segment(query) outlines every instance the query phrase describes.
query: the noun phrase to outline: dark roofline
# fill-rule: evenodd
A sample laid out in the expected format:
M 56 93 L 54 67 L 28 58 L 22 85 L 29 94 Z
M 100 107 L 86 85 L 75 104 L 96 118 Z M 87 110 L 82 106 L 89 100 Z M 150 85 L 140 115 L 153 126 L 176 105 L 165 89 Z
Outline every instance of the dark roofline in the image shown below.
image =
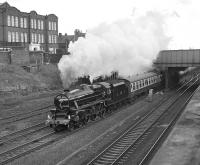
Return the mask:
M 12 8 L 22 13 L 28 14 L 29 15 L 33 12 L 37 13 L 36 14 L 36 15 L 41 16 L 53 16 L 57 18 L 58 20 L 58 17 L 54 14 L 43 15 L 39 14 L 34 10 L 32 10 L 29 12 L 25 12 L 21 11 L 15 7 L 8 4 L 8 2 L 3 2 L 5 3 L 0 3 L 0 8 L 3 8 L 5 6 L 9 8 Z
M 170 49 L 166 50 L 160 50 L 160 52 L 169 51 L 186 51 L 193 50 L 200 51 L 200 49 Z

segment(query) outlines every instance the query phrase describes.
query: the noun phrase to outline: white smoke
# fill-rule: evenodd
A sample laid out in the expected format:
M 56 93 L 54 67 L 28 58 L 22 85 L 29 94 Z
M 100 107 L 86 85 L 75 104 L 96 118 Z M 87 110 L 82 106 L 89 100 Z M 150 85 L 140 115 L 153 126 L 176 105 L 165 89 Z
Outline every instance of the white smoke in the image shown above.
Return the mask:
M 68 87 L 72 81 L 79 76 L 88 75 L 95 77 L 101 75 L 108 74 L 114 70 L 118 70 L 120 75 L 130 75 L 146 71 L 151 68 L 153 59 L 155 59 L 159 51 L 167 48 L 170 39 L 165 35 L 164 30 L 164 24 L 165 16 L 158 12 L 147 12 L 146 14 L 137 18 L 133 19 L 126 19 L 117 21 L 110 24 L 106 23 L 103 23 L 96 27 L 92 29 L 88 30 L 85 38 L 79 38 L 77 42 L 70 44 L 69 49 L 71 55 L 68 56 L 66 55 L 62 57 L 58 65 L 59 69 L 61 73 L 61 77 L 63 81 L 63 86 Z

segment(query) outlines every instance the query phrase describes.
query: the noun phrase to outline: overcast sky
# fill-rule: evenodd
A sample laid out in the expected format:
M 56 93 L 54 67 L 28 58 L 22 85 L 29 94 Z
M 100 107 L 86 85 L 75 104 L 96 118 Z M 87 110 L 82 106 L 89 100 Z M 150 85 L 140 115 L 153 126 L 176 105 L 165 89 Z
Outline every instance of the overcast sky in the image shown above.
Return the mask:
M 57 15 L 59 19 L 59 32 L 70 34 L 73 34 L 74 29 L 77 28 L 84 32 L 88 29 L 92 28 L 103 22 L 112 22 L 116 20 L 133 17 L 141 15 L 147 11 L 154 11 L 156 10 L 165 14 L 168 15 L 166 22 L 166 33 L 170 35 L 172 39 L 170 46 L 171 49 L 192 48 L 199 48 L 200 38 L 200 11 L 199 9 L 200 5 L 200 1 L 196 0 L 56 0 L 7 0 L 10 5 L 16 7 L 22 11 L 29 12 L 34 9 L 38 14 L 44 15 L 53 13 Z

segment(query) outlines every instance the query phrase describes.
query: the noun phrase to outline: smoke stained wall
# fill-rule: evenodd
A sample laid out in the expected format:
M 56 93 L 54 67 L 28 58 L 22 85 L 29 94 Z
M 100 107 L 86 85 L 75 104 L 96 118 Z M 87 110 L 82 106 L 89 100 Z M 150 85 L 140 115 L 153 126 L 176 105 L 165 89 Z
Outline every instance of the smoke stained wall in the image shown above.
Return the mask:
M 146 71 L 151 68 L 153 59 L 155 59 L 159 51 L 163 49 L 166 49 L 169 43 L 170 39 L 169 37 L 165 35 L 164 29 L 165 21 L 165 16 L 158 12 L 148 12 L 143 15 L 144 16 L 136 17 L 133 19 L 127 19 L 119 20 L 115 22 L 109 24 L 107 23 L 103 23 L 96 27 L 88 30 L 85 38 L 79 38 L 77 42 L 70 44 L 69 49 L 71 55 L 62 57 L 58 65 L 59 69 L 61 73 L 61 78 L 63 82 L 63 87 L 68 87 L 72 81 L 79 76 L 86 75 L 90 75 L 91 77 L 95 77 L 101 75 L 108 74 L 114 70 L 118 70 L 120 75 L 126 76 Z

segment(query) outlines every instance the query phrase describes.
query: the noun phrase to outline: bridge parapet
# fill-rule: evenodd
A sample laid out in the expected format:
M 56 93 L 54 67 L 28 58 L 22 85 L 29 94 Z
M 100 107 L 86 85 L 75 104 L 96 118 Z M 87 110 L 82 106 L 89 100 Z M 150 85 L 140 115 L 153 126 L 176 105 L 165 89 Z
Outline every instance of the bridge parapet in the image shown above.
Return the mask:
M 154 65 L 160 68 L 173 67 L 195 67 L 200 66 L 200 49 L 189 49 L 187 50 L 164 50 L 160 51 L 157 58 L 154 62 Z

